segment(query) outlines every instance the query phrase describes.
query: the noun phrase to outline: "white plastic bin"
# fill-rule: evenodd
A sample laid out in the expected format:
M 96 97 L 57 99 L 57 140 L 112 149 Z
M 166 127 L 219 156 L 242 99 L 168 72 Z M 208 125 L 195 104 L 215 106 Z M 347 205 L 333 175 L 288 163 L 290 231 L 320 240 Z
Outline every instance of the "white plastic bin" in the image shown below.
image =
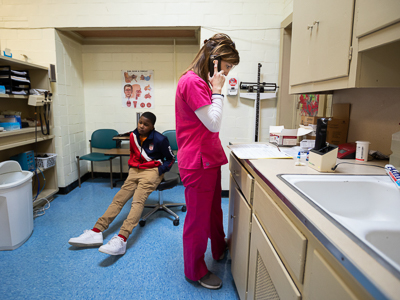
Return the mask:
M 1 163 L 0 164 L 0 250 L 13 250 L 21 246 L 30 236 L 33 230 L 33 212 L 32 189 L 32 179 L 33 173 L 29 171 L 23 171 L 17 161 L 6 161 Z

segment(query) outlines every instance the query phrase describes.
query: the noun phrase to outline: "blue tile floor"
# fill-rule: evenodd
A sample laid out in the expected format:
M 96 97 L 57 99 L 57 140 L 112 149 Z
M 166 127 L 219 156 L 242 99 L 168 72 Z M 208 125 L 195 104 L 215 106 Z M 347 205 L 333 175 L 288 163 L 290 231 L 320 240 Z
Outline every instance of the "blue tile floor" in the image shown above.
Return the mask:
M 145 227 L 136 227 L 128 239 L 126 255 L 120 256 L 111 256 L 99 252 L 97 248 L 76 248 L 68 244 L 69 238 L 80 235 L 84 229 L 91 229 L 96 221 L 105 211 L 119 188 L 110 189 L 107 179 L 94 179 L 83 183 L 82 188 L 76 188 L 67 195 L 57 195 L 44 215 L 34 219 L 34 230 L 30 238 L 20 247 L 12 251 L 0 251 L 0 299 L 141 299 L 145 300 L 160 299 L 239 299 L 230 271 L 231 261 L 229 256 L 220 262 L 212 260 L 209 244 L 205 259 L 209 269 L 223 279 L 223 287 L 218 290 L 209 290 L 202 287 L 197 283 L 190 283 L 185 280 L 183 268 L 182 243 L 182 235 L 185 213 L 178 208 L 172 208 L 180 216 L 180 226 L 173 226 L 172 219 L 166 212 L 158 212 L 148 219 Z M 104 235 L 105 244 L 117 233 L 130 208 L 130 200 Z M 163 196 L 164 202 L 184 202 L 184 186 L 178 186 L 173 189 L 165 191 Z M 228 198 L 222 198 L 222 206 L 224 213 L 224 227 L 226 232 L 228 219 Z M 155 203 L 158 199 L 157 193 L 153 191 L 146 203 Z M 144 214 L 150 209 L 145 209 Z

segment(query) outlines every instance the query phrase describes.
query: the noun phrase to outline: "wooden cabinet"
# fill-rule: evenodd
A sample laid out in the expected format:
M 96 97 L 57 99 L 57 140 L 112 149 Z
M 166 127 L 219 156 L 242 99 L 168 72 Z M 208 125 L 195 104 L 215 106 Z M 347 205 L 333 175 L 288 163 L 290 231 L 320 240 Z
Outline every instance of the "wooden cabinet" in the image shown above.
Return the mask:
M 303 295 L 305 299 L 315 299 L 334 300 L 338 299 L 343 300 L 352 300 L 359 299 L 355 295 L 349 288 L 343 279 L 342 280 L 325 259 L 321 255 L 317 250 L 311 249 L 309 254 L 307 268 L 306 280 L 304 286 Z
M 246 200 L 240 191 L 231 174 L 230 183 L 230 201 L 233 205 L 233 209 L 229 212 L 231 234 L 228 238 L 232 263 L 231 264 L 231 271 L 239 295 L 242 300 L 246 299 L 248 271 L 249 246 L 250 242 L 251 216 L 251 209 Z
M 252 232 L 250 252 L 249 269 L 248 299 L 301 299 L 301 295 L 281 260 L 274 247 L 255 216 L 253 216 L 252 227 Z
M 241 300 L 245 300 L 247 292 L 248 268 L 251 222 L 251 214 L 252 210 L 251 206 L 253 195 L 253 189 L 254 179 L 246 170 L 236 158 L 231 153 L 229 166 L 231 174 L 230 177 L 229 204 L 228 241 L 229 249 L 232 261 L 231 268 L 232 275 L 235 282 L 238 293 Z
M 316 93 L 348 88 L 363 87 L 400 87 L 400 59 L 397 54 L 400 48 L 400 19 L 399 15 L 400 5 L 398 0 L 387 0 L 380 2 L 369 0 L 355 0 L 350 1 L 342 0 L 335 1 L 321 0 L 306 0 L 304 1 L 295 1 L 293 7 L 293 21 L 292 25 L 289 93 L 293 94 L 304 93 Z
M 379 1 L 373 0 L 357 0 L 356 21 L 355 34 L 357 38 L 370 34 L 384 28 L 392 25 L 400 21 L 400 1 L 396 0 L 383 0 Z
M 284 262 L 288 270 L 298 285 L 302 285 L 303 279 L 305 262 L 307 245 L 307 239 L 282 211 L 272 199 L 270 195 L 256 182 L 254 190 L 254 202 L 253 211 L 259 221 L 267 233 L 276 250 L 280 253 L 281 258 Z
M 373 298 L 365 289 L 316 237 L 303 222 L 288 207 L 287 199 L 283 202 L 268 182 L 269 178 L 261 178 L 256 171 L 245 162 L 237 159 L 231 154 L 230 200 L 229 215 L 230 216 L 228 233 L 232 263 L 232 274 L 241 300 L 266 299 L 369 299 Z M 252 205 L 244 195 L 238 183 L 248 176 L 254 177 L 253 181 Z M 233 176 L 233 170 L 247 176 Z M 312 221 L 306 220 L 308 225 Z
M 0 161 L 4 161 L 17 154 L 31 150 L 37 153 L 55 153 L 55 147 L 54 136 L 51 132 L 53 127 L 53 113 L 51 113 L 50 124 L 50 135 L 42 134 L 40 126 L 36 128 L 30 127 L 17 130 L 0 132 Z M 50 85 L 48 75 L 48 68 L 20 61 L 12 58 L 0 57 L 0 66 L 10 66 L 14 70 L 29 70 L 31 84 L 31 88 L 50 90 Z M 21 117 L 35 119 L 35 113 L 41 112 L 41 107 L 28 106 L 28 96 L 16 95 L 0 94 L 0 103 L 1 111 L 11 110 L 12 111 L 18 111 L 22 113 Z M 35 184 L 32 192 L 35 197 L 37 193 L 37 182 L 39 179 L 41 192 L 37 198 L 49 198 L 58 192 L 58 187 L 56 166 L 45 169 L 41 169 L 42 173 L 38 172 L 39 176 L 33 178 Z
M 294 6 L 292 34 L 292 48 L 290 82 L 291 85 L 296 85 L 311 82 L 319 81 L 348 76 L 349 70 L 349 54 L 351 47 L 353 17 L 354 1 L 344 0 L 331 1 L 323 0 L 319 1 L 313 0 L 306 0 L 304 1 L 295 1 Z

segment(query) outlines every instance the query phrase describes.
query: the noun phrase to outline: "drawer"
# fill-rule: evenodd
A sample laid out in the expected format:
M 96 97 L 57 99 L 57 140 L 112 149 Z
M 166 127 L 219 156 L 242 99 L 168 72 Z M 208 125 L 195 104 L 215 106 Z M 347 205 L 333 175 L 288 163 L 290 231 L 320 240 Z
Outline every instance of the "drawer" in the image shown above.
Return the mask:
M 299 283 L 303 283 L 305 259 L 307 244 L 307 239 L 296 227 L 261 186 L 256 181 L 254 188 L 254 200 L 253 209 L 260 222 L 265 229 L 270 239 L 273 243 L 285 264 L 298 281 Z
M 229 163 L 229 168 L 232 175 L 232 176 L 239 187 L 241 191 L 245 197 L 248 203 L 252 205 L 253 199 L 254 179 L 239 162 L 231 153 Z
M 248 287 L 248 295 L 247 299 L 280 299 L 289 300 L 287 299 L 299 300 L 302 298 L 300 293 L 270 241 L 256 217 L 253 215 L 251 244 L 250 249 L 249 274 Z

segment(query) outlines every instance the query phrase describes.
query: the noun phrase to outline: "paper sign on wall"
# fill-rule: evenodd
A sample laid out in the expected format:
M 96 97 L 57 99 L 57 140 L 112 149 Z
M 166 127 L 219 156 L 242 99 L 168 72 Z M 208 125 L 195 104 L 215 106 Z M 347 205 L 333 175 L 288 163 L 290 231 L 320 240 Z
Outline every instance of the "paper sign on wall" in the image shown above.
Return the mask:
M 123 70 L 122 73 L 122 106 L 128 108 L 146 108 L 150 109 L 154 108 L 154 81 L 153 70 Z

